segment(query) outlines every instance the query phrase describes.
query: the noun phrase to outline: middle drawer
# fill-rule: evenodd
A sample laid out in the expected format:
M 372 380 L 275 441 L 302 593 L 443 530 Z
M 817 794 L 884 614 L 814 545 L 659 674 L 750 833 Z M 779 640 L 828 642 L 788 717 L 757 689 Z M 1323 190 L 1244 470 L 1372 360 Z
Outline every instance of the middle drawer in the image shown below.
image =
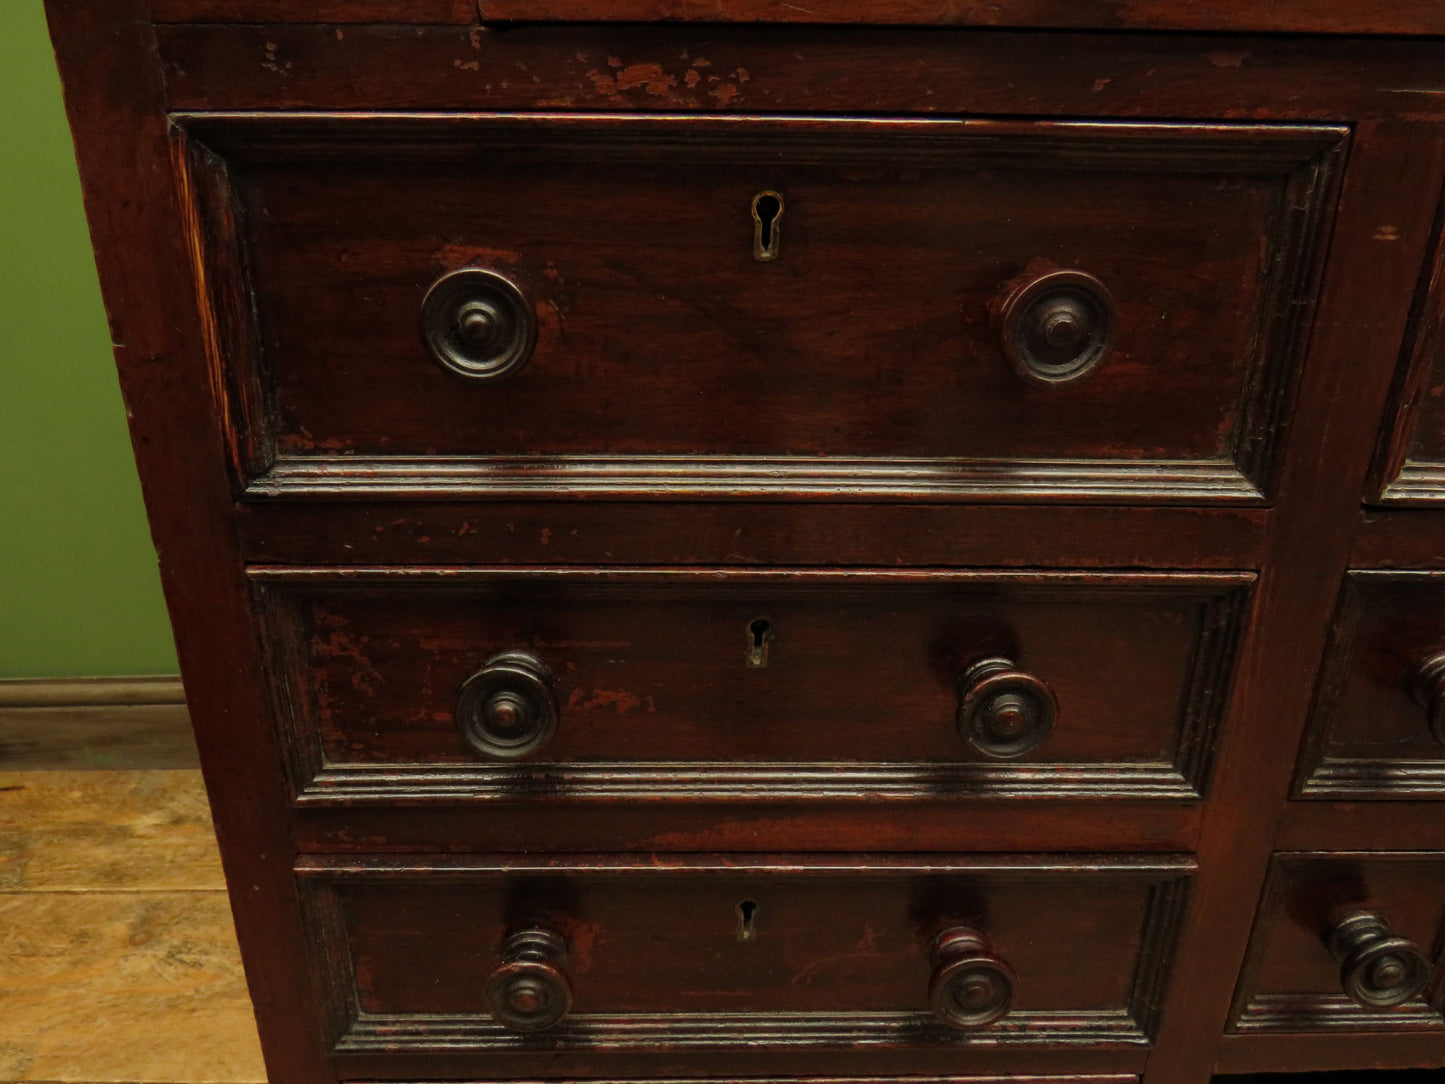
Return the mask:
M 299 800 L 306 804 L 597 801 L 951 800 L 1047 797 L 1193 799 L 1202 795 L 1253 579 L 1252 573 L 371 569 L 265 569 L 251 572 L 273 644 L 277 701 Z

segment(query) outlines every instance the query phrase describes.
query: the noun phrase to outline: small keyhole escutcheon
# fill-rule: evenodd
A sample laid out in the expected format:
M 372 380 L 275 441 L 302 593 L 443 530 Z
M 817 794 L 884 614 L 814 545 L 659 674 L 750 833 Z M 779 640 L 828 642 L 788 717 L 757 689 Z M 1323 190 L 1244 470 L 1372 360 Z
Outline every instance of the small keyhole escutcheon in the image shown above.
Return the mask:
M 756 935 L 755 921 L 758 909 L 757 903 L 750 899 L 745 899 L 738 904 L 736 911 L 738 919 L 737 932 L 737 939 L 742 942 L 753 941 Z
M 773 638 L 773 631 L 770 620 L 760 616 L 749 623 L 747 631 L 748 638 L 746 659 L 748 667 L 763 668 L 768 665 L 769 646 Z
M 751 211 L 755 226 L 754 249 L 754 260 L 765 262 L 777 260 L 779 252 L 780 220 L 784 211 L 784 202 L 781 193 L 765 189 L 754 197 Z

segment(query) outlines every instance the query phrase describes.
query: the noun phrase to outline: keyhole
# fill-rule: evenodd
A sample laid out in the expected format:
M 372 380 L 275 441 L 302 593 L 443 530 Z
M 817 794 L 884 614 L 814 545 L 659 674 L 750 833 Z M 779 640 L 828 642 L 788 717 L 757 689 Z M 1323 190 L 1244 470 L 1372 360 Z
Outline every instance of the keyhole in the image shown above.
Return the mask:
M 737 939 L 741 941 L 750 941 L 754 939 L 756 932 L 754 923 L 758 907 L 757 903 L 751 900 L 745 899 L 738 904 L 737 909 L 738 920 Z
M 767 667 L 769 646 L 774 635 L 769 619 L 760 617 L 752 621 L 748 627 L 747 665 L 751 667 Z
M 759 261 L 771 261 L 777 258 L 779 246 L 779 227 L 784 208 L 783 197 L 775 191 L 764 191 L 756 195 L 752 204 L 752 214 L 755 224 L 754 258 Z

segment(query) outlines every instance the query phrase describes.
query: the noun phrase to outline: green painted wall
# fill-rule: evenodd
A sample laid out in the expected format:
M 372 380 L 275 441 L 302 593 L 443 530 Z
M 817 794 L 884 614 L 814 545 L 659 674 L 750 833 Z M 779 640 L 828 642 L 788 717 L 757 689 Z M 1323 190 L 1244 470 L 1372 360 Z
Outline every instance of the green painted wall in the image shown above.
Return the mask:
M 78 178 L 41 0 L 0 1 L 0 227 L 0 678 L 174 673 L 176 662 L 130 448 L 81 201 Z

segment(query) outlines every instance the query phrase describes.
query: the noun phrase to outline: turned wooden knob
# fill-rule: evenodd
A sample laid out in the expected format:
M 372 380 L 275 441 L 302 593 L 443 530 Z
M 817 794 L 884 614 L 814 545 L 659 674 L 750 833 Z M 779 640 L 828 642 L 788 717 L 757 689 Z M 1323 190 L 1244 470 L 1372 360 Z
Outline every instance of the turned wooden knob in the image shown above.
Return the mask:
M 1009 965 L 991 952 L 986 941 L 980 933 L 968 927 L 954 927 L 940 933 L 931 947 L 933 970 L 929 988 L 930 1006 L 936 1017 L 947 1026 L 957 1029 L 973 1029 L 987 1026 L 1004 1017 L 1011 1008 L 1016 977 Z
M 458 696 L 455 716 L 464 737 L 473 748 L 484 755 L 509 759 L 522 757 L 536 750 L 548 740 L 556 729 L 560 712 L 551 673 L 541 660 L 527 652 L 513 651 L 496 655 L 463 683 Z
M 501 962 L 488 977 L 485 993 L 488 1010 L 497 1022 L 510 1030 L 527 1033 L 542 1031 L 558 1023 L 570 1010 L 572 1002 L 571 984 L 565 970 L 568 960 L 565 941 L 557 933 L 541 928 L 532 928 L 515 933 L 508 937 L 501 951 Z
M 1421 665 L 1414 682 L 1412 691 L 1417 702 L 1426 709 L 1431 732 L 1437 741 L 1445 745 L 1445 652 L 1430 657 Z
M 1344 993 L 1357 1003 L 1369 1009 L 1396 1006 L 1415 998 L 1423 992 L 1430 978 L 1430 963 L 1420 948 L 1408 939 L 1393 935 L 1385 920 L 1377 914 L 1362 910 L 1348 913 L 1326 931 L 1325 942 L 1331 953 L 1341 965 L 1340 980 Z
M 959 735 L 978 751 L 997 759 L 1010 759 L 1022 756 L 1041 744 L 1050 734 L 1057 715 L 1057 700 L 1049 686 L 1035 676 L 1019 669 L 1008 658 L 996 657 L 975 662 L 964 674 L 959 683 L 960 700 L 956 718 Z
M 487 382 L 505 379 L 523 367 L 532 354 L 536 336 L 535 314 L 518 287 L 504 276 L 484 269 L 465 268 L 442 275 L 429 289 L 422 303 L 421 326 L 423 339 L 434 360 L 447 371 L 471 381 Z
M 1004 358 L 1017 376 L 1030 384 L 1053 386 L 1081 379 L 1099 365 L 1112 347 L 1116 320 L 1112 300 L 1106 287 L 1096 277 L 1077 270 L 1052 270 L 1015 281 L 999 311 L 1000 345 Z

